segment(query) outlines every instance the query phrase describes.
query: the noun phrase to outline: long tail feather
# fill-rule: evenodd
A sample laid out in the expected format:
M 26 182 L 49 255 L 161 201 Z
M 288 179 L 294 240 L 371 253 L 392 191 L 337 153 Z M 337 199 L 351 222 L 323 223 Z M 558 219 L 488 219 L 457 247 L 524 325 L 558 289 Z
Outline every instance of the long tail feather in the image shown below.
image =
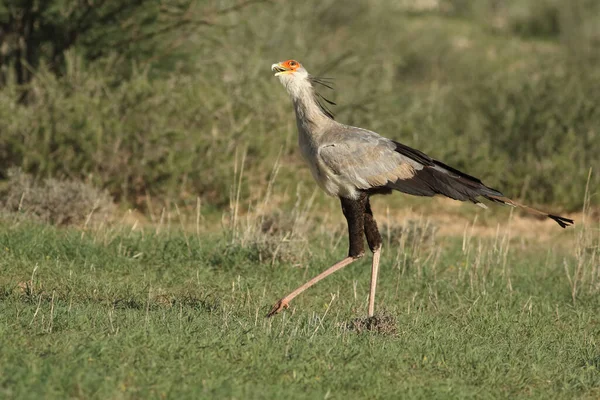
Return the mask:
M 574 220 L 559 216 L 547 213 L 525 205 L 519 203 L 513 200 L 503 196 L 487 195 L 483 196 L 489 200 L 520 208 L 532 214 L 541 216 L 549 218 L 553 220 L 559 224 L 563 228 L 574 224 Z

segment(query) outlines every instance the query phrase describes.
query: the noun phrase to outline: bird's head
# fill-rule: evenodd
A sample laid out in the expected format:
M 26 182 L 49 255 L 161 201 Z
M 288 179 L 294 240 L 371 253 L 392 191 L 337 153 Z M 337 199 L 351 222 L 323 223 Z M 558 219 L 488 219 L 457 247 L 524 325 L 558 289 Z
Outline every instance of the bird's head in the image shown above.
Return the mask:
M 289 60 L 272 64 L 271 69 L 279 79 L 294 101 L 301 101 L 314 104 L 327 118 L 334 119 L 333 114 L 321 100 L 332 105 L 336 104 L 315 91 L 314 84 L 319 84 L 329 89 L 333 89 L 329 78 L 322 78 L 311 76 L 303 66 L 296 60 L 291 59 Z
M 286 79 L 291 79 L 308 78 L 308 73 L 304 67 L 296 60 L 289 60 L 277 63 L 271 65 L 271 70 L 276 72 L 275 76 L 280 78 L 281 80 Z
M 310 87 L 309 75 L 305 68 L 296 60 L 288 60 L 273 64 L 272 63 L 271 70 L 275 72 L 275 76 L 279 78 L 280 82 L 285 86 L 292 95 L 299 89 L 302 87 Z

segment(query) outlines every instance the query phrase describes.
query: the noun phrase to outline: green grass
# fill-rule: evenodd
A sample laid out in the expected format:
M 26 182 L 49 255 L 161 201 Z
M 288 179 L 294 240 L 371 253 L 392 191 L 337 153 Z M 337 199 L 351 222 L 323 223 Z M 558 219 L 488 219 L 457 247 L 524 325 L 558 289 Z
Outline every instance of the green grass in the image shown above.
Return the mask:
M 253 248 L 222 234 L 140 231 L 118 228 L 88 232 L 6 222 L 0 229 L 0 398 L 354 398 L 596 398 L 600 396 L 599 297 L 593 246 L 577 256 L 550 246 L 532 245 L 524 247 L 501 236 L 496 242 L 472 238 L 463 246 L 460 240 L 448 238 L 398 243 L 384 250 L 377 304 L 379 314 L 391 317 L 397 333 L 355 332 L 344 327 L 365 314 L 369 275 L 368 258 L 349 266 L 294 300 L 289 311 L 270 319 L 263 318 L 270 305 L 280 296 L 345 255 L 345 239 L 337 241 L 338 232 L 313 231 L 312 253 L 299 268 L 283 262 L 259 261 Z M 581 260 L 575 297 L 564 267 L 572 275 Z

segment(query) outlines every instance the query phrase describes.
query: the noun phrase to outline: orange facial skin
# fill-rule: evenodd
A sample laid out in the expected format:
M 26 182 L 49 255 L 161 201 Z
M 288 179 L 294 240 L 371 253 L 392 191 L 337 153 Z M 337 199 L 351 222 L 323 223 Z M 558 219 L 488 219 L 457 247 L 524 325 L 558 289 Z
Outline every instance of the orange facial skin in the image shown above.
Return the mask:
M 295 60 L 289 60 L 281 62 L 272 65 L 271 69 L 276 72 L 275 76 L 279 76 L 283 74 L 291 74 L 295 72 L 300 68 L 301 68 L 301 64 Z
M 290 71 L 294 71 L 299 68 L 301 67 L 300 63 L 294 60 L 288 60 L 281 63 L 280 64 L 281 66 Z

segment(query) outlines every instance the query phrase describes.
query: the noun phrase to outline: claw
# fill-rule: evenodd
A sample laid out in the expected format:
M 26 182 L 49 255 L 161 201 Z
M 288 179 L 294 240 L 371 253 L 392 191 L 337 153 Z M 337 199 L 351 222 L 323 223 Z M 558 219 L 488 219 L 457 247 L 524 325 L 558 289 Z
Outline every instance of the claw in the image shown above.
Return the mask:
M 273 306 L 269 312 L 266 317 L 271 317 L 276 314 L 289 307 L 288 301 L 284 299 L 286 298 L 280 300 Z

